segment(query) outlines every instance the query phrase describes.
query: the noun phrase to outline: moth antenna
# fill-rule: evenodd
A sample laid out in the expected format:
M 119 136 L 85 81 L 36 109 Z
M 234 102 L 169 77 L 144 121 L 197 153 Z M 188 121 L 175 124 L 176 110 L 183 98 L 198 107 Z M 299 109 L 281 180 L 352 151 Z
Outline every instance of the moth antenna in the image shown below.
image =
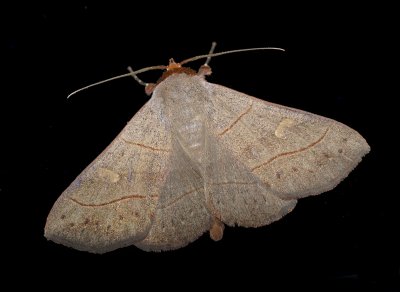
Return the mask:
M 130 76 L 132 76 L 136 80 L 142 85 L 146 85 L 146 83 L 145 83 L 139 79 L 136 75 L 137 74 L 152 70 L 163 70 L 167 68 L 168 67 L 163 65 L 159 65 L 157 66 L 152 66 L 144 68 L 124 74 L 120 75 L 104 80 L 97 82 L 81 88 L 73 92 L 67 96 L 67 99 L 71 97 L 73 95 L 77 93 L 92 87 L 105 83 L 118 79 L 123 78 Z
M 243 52 L 251 51 L 264 50 L 271 50 L 286 51 L 282 48 L 272 47 L 262 47 L 258 48 L 254 48 L 242 49 L 226 51 L 217 53 L 213 53 L 209 54 L 196 56 L 182 61 L 183 62 L 180 62 L 181 65 L 197 60 L 205 58 L 209 59 L 209 58 L 227 54 Z
M 215 48 L 217 44 L 216 42 L 212 42 L 212 44 L 210 50 L 208 54 L 209 56 L 207 58 L 205 64 L 204 62 L 204 66 L 208 66 L 209 63 L 211 59 L 211 58 L 210 54 L 211 56 L 214 52 Z

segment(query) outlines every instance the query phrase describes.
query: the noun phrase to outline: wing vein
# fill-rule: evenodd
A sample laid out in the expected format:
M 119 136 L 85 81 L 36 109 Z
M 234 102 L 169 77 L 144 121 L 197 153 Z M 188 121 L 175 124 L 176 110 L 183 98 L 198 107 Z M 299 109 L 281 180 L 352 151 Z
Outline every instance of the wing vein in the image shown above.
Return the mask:
M 69 197 L 67 198 L 79 205 L 87 207 L 96 207 L 109 205 L 120 201 L 132 199 L 143 199 L 147 197 L 147 196 L 135 194 L 134 195 L 124 196 L 120 198 L 112 200 L 108 202 L 97 204 L 93 204 L 83 203 L 76 199 L 71 197 Z M 158 195 L 152 195 L 149 197 L 154 198 L 158 198 Z
M 313 142 L 305 147 L 301 148 L 297 150 L 281 153 L 258 165 L 252 168 L 252 172 L 257 169 L 269 164 L 270 163 L 278 158 L 282 157 L 297 154 L 306 151 L 320 143 L 325 137 L 327 134 L 330 128 L 328 127 L 322 136 L 317 140 Z
M 160 209 L 163 209 L 168 207 L 174 204 L 181 199 L 186 196 L 192 193 L 196 192 L 201 189 L 203 188 L 197 188 L 195 189 L 194 189 L 183 194 L 174 199 L 163 206 L 160 206 Z
M 251 103 L 248 109 L 239 115 L 238 117 L 232 124 L 219 134 L 219 136 L 222 136 L 223 135 L 234 127 L 239 121 L 243 116 L 249 113 L 253 105 L 253 103 Z
M 123 141 L 129 144 L 137 146 L 148 149 L 154 151 L 169 152 L 171 151 L 167 149 L 157 148 L 147 145 L 127 140 L 124 138 L 122 138 Z

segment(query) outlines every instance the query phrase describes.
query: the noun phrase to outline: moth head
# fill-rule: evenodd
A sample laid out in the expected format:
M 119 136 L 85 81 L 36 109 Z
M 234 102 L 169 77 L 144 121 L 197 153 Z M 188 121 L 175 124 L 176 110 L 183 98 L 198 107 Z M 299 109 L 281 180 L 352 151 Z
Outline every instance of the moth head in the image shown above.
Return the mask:
M 211 73 L 211 68 L 207 65 L 205 65 L 201 66 L 198 72 L 188 67 L 184 67 L 179 63 L 175 62 L 173 58 L 172 57 L 169 61 L 169 65 L 167 66 L 166 67 L 160 78 L 158 79 L 156 83 L 149 83 L 145 84 L 145 91 L 147 95 L 151 95 L 155 88 L 168 77 L 175 74 L 186 74 L 190 76 L 198 75 L 203 76 L 212 74 Z M 205 67 L 209 68 L 209 70 L 205 70 L 201 68 Z

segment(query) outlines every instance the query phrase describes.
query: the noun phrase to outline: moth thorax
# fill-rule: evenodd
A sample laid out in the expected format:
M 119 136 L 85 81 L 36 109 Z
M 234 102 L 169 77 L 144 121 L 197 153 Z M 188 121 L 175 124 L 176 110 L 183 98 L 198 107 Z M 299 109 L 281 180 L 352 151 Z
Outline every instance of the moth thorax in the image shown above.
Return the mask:
M 180 143 L 185 150 L 191 158 L 201 163 L 201 159 L 204 153 L 205 132 L 205 128 L 203 119 L 199 116 L 193 118 L 185 123 L 180 125 L 177 129 L 179 134 L 179 138 Z

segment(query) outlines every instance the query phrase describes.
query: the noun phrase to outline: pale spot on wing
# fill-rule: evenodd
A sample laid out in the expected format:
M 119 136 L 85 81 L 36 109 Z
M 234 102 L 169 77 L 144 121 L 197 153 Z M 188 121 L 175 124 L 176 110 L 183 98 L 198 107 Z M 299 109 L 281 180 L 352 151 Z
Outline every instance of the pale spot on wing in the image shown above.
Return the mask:
M 287 129 L 295 125 L 295 121 L 291 119 L 287 118 L 284 118 L 279 124 L 276 129 L 275 132 L 275 136 L 282 139 L 286 139 L 286 133 Z
M 98 177 L 108 182 L 115 183 L 119 181 L 120 179 L 120 175 L 117 173 L 111 170 L 104 168 L 102 168 L 102 167 L 97 170 Z

